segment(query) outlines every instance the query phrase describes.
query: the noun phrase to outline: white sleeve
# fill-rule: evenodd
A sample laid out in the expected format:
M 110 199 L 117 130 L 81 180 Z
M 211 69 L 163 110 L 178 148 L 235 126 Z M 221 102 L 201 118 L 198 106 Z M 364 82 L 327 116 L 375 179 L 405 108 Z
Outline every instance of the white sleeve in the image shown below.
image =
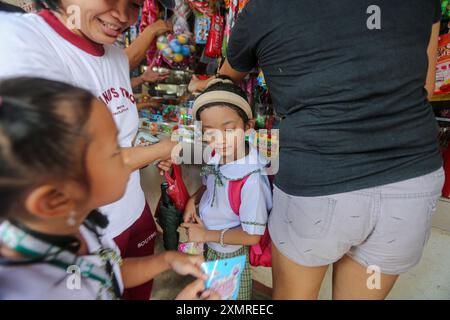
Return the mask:
M 262 235 L 264 234 L 268 219 L 268 215 L 272 207 L 272 194 L 270 184 L 267 177 L 257 173 L 250 176 L 244 185 L 241 191 L 241 198 L 240 217 L 242 229 L 248 233 L 254 235 Z
M 67 77 L 64 72 L 65 68 L 61 64 L 60 59 L 56 59 L 53 49 L 46 38 L 36 30 L 32 26 L 28 25 L 24 15 L 2 13 L 0 16 L 0 79 L 23 76 L 44 78 L 54 80 L 67 82 Z

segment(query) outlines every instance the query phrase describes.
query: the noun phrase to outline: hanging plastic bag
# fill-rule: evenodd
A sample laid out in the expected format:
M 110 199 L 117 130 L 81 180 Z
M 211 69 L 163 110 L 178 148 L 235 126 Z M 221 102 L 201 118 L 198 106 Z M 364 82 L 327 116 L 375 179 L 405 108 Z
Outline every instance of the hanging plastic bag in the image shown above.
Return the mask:
M 190 7 L 194 10 L 198 12 L 206 15 L 211 16 L 213 15 L 213 12 L 210 7 L 209 2 L 210 1 L 204 0 L 187 0 Z
M 184 210 L 189 199 L 189 194 L 183 180 L 181 166 L 173 164 L 173 171 L 172 176 L 166 172 L 165 177 L 167 182 L 169 186 L 167 190 L 168 195 L 174 203 L 176 208 L 179 210 L 185 211 Z
M 156 0 L 145 0 L 142 10 L 142 16 L 140 26 L 140 31 L 141 33 L 149 26 L 158 20 L 159 14 L 159 9 Z M 150 46 L 147 52 L 147 65 L 151 65 L 155 62 L 157 50 L 156 49 L 156 39 Z

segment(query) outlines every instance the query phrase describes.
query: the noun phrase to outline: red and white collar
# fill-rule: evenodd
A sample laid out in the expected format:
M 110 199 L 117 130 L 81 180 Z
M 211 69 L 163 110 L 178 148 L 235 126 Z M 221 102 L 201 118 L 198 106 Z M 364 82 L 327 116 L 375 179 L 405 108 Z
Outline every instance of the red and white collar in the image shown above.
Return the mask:
M 69 42 L 80 49 L 91 55 L 99 57 L 105 55 L 105 50 L 103 45 L 94 42 L 88 39 L 83 37 L 76 34 L 70 30 L 49 10 L 42 10 L 37 14 L 45 20 L 50 27 L 62 37 Z

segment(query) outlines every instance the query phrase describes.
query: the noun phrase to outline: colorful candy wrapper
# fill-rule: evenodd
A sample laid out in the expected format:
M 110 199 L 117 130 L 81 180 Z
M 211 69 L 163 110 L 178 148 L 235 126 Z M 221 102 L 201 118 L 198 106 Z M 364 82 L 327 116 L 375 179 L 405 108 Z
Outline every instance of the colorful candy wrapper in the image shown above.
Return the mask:
M 205 287 L 214 291 L 224 300 L 237 300 L 240 287 L 240 283 L 241 275 L 245 267 L 246 256 L 240 256 L 232 258 L 221 260 L 210 261 L 203 263 L 201 267 L 204 272 L 208 275 L 208 279 L 205 283 Z
M 204 243 L 188 242 L 184 242 L 186 243 L 180 243 L 178 247 L 178 251 L 184 253 L 194 255 L 203 255 L 204 249 Z
M 196 16 L 195 25 L 195 40 L 196 44 L 206 44 L 207 42 L 209 31 L 210 30 L 211 20 L 209 16 L 205 15 L 198 15 Z
M 206 46 L 204 53 L 207 56 L 211 58 L 216 58 L 222 55 L 222 47 L 225 25 L 225 21 L 224 17 L 219 14 L 215 14 L 212 19 L 210 29 Z

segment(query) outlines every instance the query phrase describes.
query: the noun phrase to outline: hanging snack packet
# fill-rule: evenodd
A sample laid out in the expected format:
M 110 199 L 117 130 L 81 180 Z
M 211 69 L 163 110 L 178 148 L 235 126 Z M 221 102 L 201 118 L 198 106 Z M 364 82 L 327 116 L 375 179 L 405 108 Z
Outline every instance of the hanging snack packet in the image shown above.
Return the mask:
M 206 44 L 207 42 L 209 32 L 211 23 L 211 20 L 209 16 L 203 15 L 197 15 L 195 21 L 195 43 L 198 44 Z
M 221 56 L 222 52 L 222 44 L 224 32 L 225 25 L 225 21 L 223 16 L 219 14 L 215 14 L 212 19 L 210 29 L 206 46 L 204 54 L 211 58 L 217 58 Z
M 221 260 L 209 261 L 202 264 L 202 270 L 208 275 L 208 279 L 205 284 L 206 289 L 210 289 L 216 292 L 224 300 L 237 300 L 240 287 L 240 283 L 241 275 L 245 267 L 246 256 L 240 256 L 232 258 Z

